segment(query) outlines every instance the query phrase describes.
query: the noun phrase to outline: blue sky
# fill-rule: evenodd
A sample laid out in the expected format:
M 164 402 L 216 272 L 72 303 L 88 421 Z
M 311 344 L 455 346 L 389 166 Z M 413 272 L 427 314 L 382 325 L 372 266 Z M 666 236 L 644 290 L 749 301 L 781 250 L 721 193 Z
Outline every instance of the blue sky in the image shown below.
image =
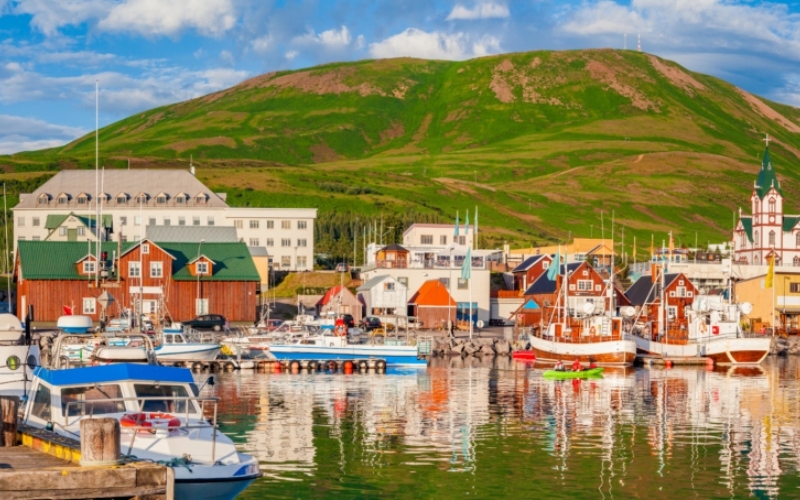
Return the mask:
M 643 50 L 676 61 L 693 70 L 718 76 L 757 94 L 800 107 L 800 1 L 776 2 L 725 0 L 594 0 L 572 1 L 538 0 L 180 0 L 0 0 L 0 154 L 60 145 L 94 128 L 94 83 L 100 81 L 100 126 L 146 109 L 199 96 L 235 84 L 248 77 L 274 70 L 299 68 L 332 61 L 405 56 L 457 60 L 497 53 L 541 49 L 567 49 L 623 46 L 625 33 L 628 48 L 635 48 L 637 33 L 641 34 Z

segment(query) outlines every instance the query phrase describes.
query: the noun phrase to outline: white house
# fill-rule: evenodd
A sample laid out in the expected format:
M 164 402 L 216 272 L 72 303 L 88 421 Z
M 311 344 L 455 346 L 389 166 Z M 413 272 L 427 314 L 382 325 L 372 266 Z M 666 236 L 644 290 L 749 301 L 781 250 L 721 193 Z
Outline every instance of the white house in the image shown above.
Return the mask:
M 367 281 L 357 289 L 359 300 L 364 304 L 367 315 L 388 316 L 407 316 L 408 289 L 406 285 L 390 275 L 378 275 Z
M 403 246 L 408 247 L 452 247 L 465 249 L 473 247 L 474 228 L 470 227 L 467 233 L 464 226 L 459 226 L 458 236 L 455 235 L 457 227 L 453 224 L 442 224 L 414 223 L 403 234 Z
M 771 161 L 770 151 L 767 145 L 762 162 L 761 168 L 750 198 L 751 208 L 751 216 L 743 215 L 740 207 L 739 220 L 734 231 L 734 261 L 739 264 L 761 265 L 769 263 L 774 254 L 776 265 L 800 267 L 800 215 L 789 215 L 784 213 L 784 199 L 780 184 Z
M 238 239 L 254 247 L 266 247 L 274 268 L 282 270 L 313 270 L 315 209 L 237 208 L 227 205 L 225 193 L 213 193 L 188 170 L 148 169 L 120 170 L 106 170 L 98 179 L 94 170 L 66 170 L 58 173 L 32 193 L 20 195 L 20 203 L 13 208 L 14 218 L 15 250 L 17 240 L 50 240 L 83 241 L 96 239 L 134 241 L 144 238 L 147 226 L 230 226 L 235 227 Z M 102 214 L 103 227 L 97 228 L 98 213 Z

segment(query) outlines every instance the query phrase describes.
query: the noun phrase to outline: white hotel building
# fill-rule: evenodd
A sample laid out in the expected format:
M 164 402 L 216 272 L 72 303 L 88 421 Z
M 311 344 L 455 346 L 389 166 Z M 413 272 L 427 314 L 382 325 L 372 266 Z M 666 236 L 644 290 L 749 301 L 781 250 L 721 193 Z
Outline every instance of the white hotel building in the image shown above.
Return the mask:
M 312 270 L 314 262 L 314 224 L 318 209 L 278 208 L 237 208 L 227 205 L 225 193 L 213 193 L 188 170 L 111 170 L 104 171 L 96 197 L 96 174 L 94 170 L 66 170 L 60 172 L 31 194 L 20 194 L 20 203 L 13 208 L 15 240 L 81 241 L 96 240 L 98 232 L 103 240 L 136 241 L 145 236 L 147 226 L 230 226 L 235 227 L 238 239 L 255 248 L 265 248 L 271 260 L 273 269 L 285 271 Z M 103 228 L 99 231 L 95 222 L 98 201 L 102 214 Z

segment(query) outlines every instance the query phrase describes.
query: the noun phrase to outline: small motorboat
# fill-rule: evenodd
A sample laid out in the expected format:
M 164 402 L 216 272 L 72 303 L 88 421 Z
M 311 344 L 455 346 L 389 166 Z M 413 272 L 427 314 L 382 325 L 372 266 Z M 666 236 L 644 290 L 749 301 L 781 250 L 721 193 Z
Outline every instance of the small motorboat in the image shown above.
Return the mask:
M 215 359 L 221 353 L 221 347 L 219 343 L 207 342 L 196 342 L 179 333 L 164 333 L 161 338 L 161 342 L 154 350 L 159 361 L 187 360 L 200 361 L 206 361 Z
M 536 361 L 536 355 L 534 351 L 530 350 L 514 350 L 512 353 L 512 359 L 523 361 Z
M 544 378 L 554 380 L 577 379 L 581 379 L 602 378 L 602 375 L 604 368 L 600 367 L 595 368 L 591 368 L 578 371 L 569 371 L 547 370 L 543 373 Z

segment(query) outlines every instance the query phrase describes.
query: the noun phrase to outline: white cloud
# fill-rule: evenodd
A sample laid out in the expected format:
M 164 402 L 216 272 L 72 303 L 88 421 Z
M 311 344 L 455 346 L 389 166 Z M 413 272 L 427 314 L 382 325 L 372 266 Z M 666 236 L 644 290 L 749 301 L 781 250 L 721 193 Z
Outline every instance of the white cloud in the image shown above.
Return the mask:
M 203 59 L 206 54 L 205 50 L 201 48 L 193 52 L 193 55 L 195 59 Z
M 349 46 L 352 40 L 351 34 L 347 27 L 343 25 L 340 29 L 332 29 L 321 32 L 318 36 L 313 30 L 309 30 L 309 32 L 303 35 L 292 38 L 292 43 L 298 45 L 320 45 L 328 49 L 336 50 L 345 48 Z
M 220 60 L 225 64 L 229 66 L 233 66 L 235 62 L 234 56 L 231 52 L 227 50 L 224 50 L 220 52 Z
M 506 18 L 510 15 L 508 7 L 504 4 L 490 2 L 481 2 L 477 4 L 471 9 L 460 4 L 456 4 L 446 19 L 447 20 L 471 20 L 493 18 Z
M 250 42 L 250 46 L 255 53 L 260 54 L 264 54 L 268 52 L 274 45 L 274 40 L 272 35 L 264 35 L 257 38 Z
M 81 128 L 52 124 L 36 119 L 10 115 L 0 115 L 0 154 L 10 154 L 22 151 L 34 150 L 59 146 L 85 134 L 87 131 Z
M 502 51 L 498 38 L 487 36 L 473 40 L 471 36 L 462 32 L 449 34 L 440 32 L 427 32 L 413 28 L 409 28 L 402 32 L 375 43 L 369 45 L 370 56 L 378 58 L 386 58 L 406 56 L 429 59 L 460 60 Z
M 173 36 L 188 28 L 193 28 L 203 35 L 220 36 L 235 26 L 237 18 L 232 0 L 183 0 L 179 2 L 169 2 L 162 0 L 128 0 L 123 3 L 114 6 L 105 18 L 99 22 L 98 26 L 101 30 L 116 32 L 132 32 L 148 36 Z
M 285 53 L 285 58 L 290 61 L 294 59 L 298 54 L 299 56 L 299 52 L 295 50 L 290 50 Z
M 32 16 L 31 25 L 48 36 L 56 35 L 59 28 L 70 25 L 74 26 L 106 14 L 114 6 L 110 0 L 18 0 L 11 10 L 17 14 L 27 14 Z

